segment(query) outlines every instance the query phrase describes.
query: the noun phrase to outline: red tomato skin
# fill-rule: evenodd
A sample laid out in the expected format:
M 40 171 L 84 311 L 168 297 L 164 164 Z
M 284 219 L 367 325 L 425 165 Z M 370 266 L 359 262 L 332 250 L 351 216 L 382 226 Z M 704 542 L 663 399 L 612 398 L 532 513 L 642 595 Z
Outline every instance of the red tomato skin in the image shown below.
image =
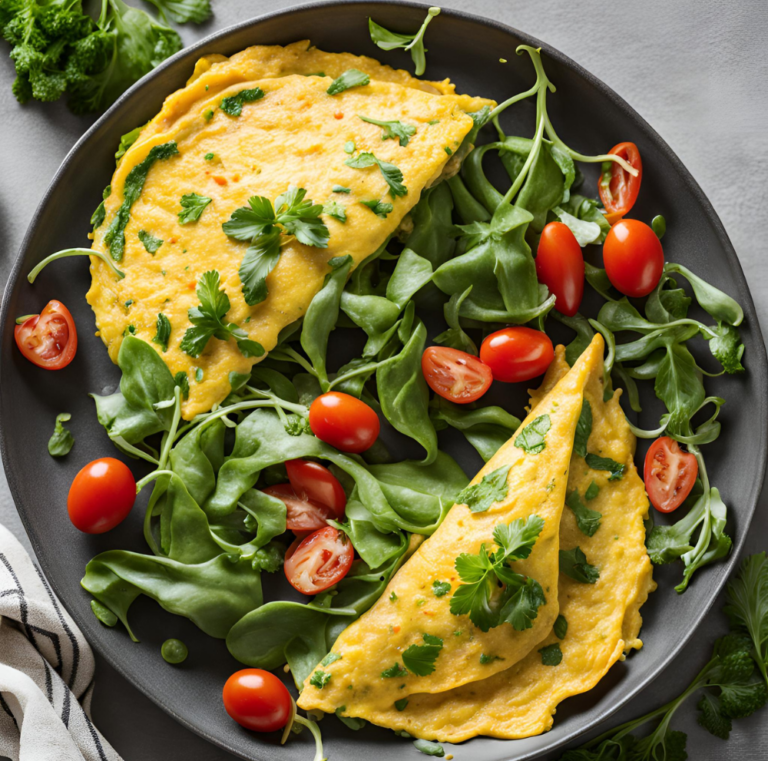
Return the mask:
M 641 186 L 643 170 L 641 156 L 636 144 L 629 142 L 624 142 L 616 145 L 609 152 L 626 160 L 638 173 L 636 178 L 629 174 L 616 162 L 612 162 L 610 180 L 606 186 L 602 176 L 598 179 L 598 189 L 601 200 L 606 210 L 606 219 L 612 225 L 618 221 L 629 212 L 635 203 Z
M 528 381 L 544 373 L 554 358 L 554 350 L 551 340 L 545 333 L 523 326 L 516 326 L 502 329 L 486 337 L 481 346 L 480 359 L 491 368 L 495 380 L 503 382 L 519 382 Z
M 585 268 L 582 251 L 572 231 L 562 222 L 551 222 L 545 226 L 540 238 L 536 260 L 536 269 L 538 278 L 556 297 L 555 308 L 561 313 L 567 316 L 574 316 L 578 311 L 583 297 Z
M 467 404 L 475 401 L 485 394 L 490 387 L 493 377 L 491 370 L 477 358 L 470 354 L 450 347 L 434 346 L 424 350 L 421 362 L 422 372 L 429 387 L 438 395 L 456 404 Z
M 673 512 L 683 503 L 690 493 L 698 475 L 698 463 L 694 455 L 681 450 L 678 443 L 669 437 L 663 436 L 653 442 L 646 455 L 644 466 L 644 481 L 647 493 L 651 502 L 656 509 L 663 513 Z M 664 477 L 670 472 L 674 479 L 674 484 L 668 485 Z
M 651 293 L 660 280 L 664 265 L 664 256 L 662 244 L 650 226 L 638 220 L 625 219 L 614 224 L 606 237 L 603 248 L 603 257 L 606 274 L 613 285 L 624 295 L 634 298 L 644 297 Z
M 289 583 L 298 591 L 307 595 L 315 595 L 329 588 L 345 577 L 352 565 L 354 552 L 351 542 L 347 537 L 332 526 L 327 526 L 304 538 L 293 542 L 286 553 L 284 565 L 284 572 Z
M 335 518 L 339 519 L 343 517 L 346 505 L 346 495 L 340 482 L 328 468 L 317 462 L 307 460 L 297 459 L 285 462 L 287 474 L 290 482 L 297 495 L 304 496 L 310 500 L 325 505 L 331 509 Z
M 73 481 L 68 494 L 67 508 L 70 519 L 74 526 L 84 533 L 93 534 L 105 533 L 120 524 L 130 513 L 136 498 L 136 481 L 129 468 L 119 460 L 112 458 L 102 458 L 93 461 L 80 470 Z
M 372 408 L 357 398 L 340 392 L 331 391 L 323 394 L 315 399 L 310 408 L 309 415 L 310 426 L 314 434 L 323 441 L 341 451 L 359 454 L 370 448 L 378 437 L 380 430 L 380 420 Z
M 59 370 L 69 365 L 76 355 L 78 342 L 75 323 L 68 309 L 60 301 L 52 300 L 47 304 L 39 315 L 32 315 L 21 324 L 15 326 L 14 335 L 16 343 L 23 356 L 38 367 L 49 370 Z
M 229 716 L 246 729 L 258 732 L 272 732 L 283 728 L 290 718 L 292 707 L 290 694 L 284 684 L 273 674 L 263 669 L 242 669 L 231 675 L 223 687 L 222 697 L 225 709 Z
M 312 532 L 327 526 L 327 520 L 336 517 L 332 509 L 324 504 L 312 500 L 303 495 L 298 495 L 290 483 L 283 483 L 267 487 L 262 490 L 266 494 L 277 498 L 284 502 L 287 510 L 286 521 L 286 529 L 296 532 Z

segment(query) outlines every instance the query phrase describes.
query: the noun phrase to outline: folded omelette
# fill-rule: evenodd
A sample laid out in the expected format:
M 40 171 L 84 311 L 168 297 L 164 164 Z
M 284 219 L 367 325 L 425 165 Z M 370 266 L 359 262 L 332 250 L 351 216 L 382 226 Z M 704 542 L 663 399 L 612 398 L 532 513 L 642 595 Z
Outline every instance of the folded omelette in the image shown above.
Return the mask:
M 228 59 L 216 55 L 200 60 L 189 85 L 168 97 L 162 108 L 120 160 L 104 203 L 105 218 L 94 232 L 93 249 L 110 255 L 107 233 L 135 186 L 136 172 L 144 173 L 143 184 L 126 217 L 124 249 L 118 265 L 126 277 L 118 281 L 104 262 L 91 257 L 92 284 L 86 298 L 94 310 L 99 333 L 114 362 L 127 332 L 151 342 L 157 332 L 158 315 L 162 313 L 170 323 L 170 340 L 152 343 L 173 373 L 187 372 L 191 391 L 181 410 L 186 420 L 222 401 L 230 391 L 229 373 L 249 371 L 259 358 L 243 356 L 234 340 L 211 339 L 197 359 L 183 352 L 179 345 L 190 323 L 187 311 L 201 303 L 195 289 L 203 272 L 217 270 L 231 306 L 224 317 L 269 351 L 276 345 L 280 330 L 302 316 L 330 270 L 327 262 L 334 257 L 351 255 L 355 267 L 392 236 L 422 193 L 456 163 L 457 151 L 474 122 L 466 113 L 492 102 L 454 94 L 451 83 L 426 83 L 367 58 L 318 51 L 304 42 L 286 47 L 253 47 Z M 291 186 L 306 189 L 306 199 L 323 206 L 334 200 L 345 208 L 346 221 L 322 214 L 331 236 L 327 248 L 310 247 L 286 236 L 278 264 L 267 277 L 268 297 L 253 307 L 245 303 L 238 271 L 248 245 L 226 235 L 221 226 L 254 195 L 274 200 Z M 345 164 L 347 158 L 371 151 L 377 159 L 394 165 L 402 172 L 406 193 L 393 198 L 382 173 L 376 167 L 354 168 Z M 400 121 L 416 128 L 406 145 L 382 137 L 382 127 L 359 119 L 360 115 L 380 121 Z M 352 67 L 369 74 L 371 82 L 330 96 L 327 91 L 334 78 Z M 208 202 L 197 219 L 183 219 L 181 198 L 195 194 Z M 392 203 L 388 215 L 374 213 L 363 201 Z M 149 152 L 171 143 L 178 149 L 152 162 Z M 251 102 L 242 94 L 258 90 L 264 94 Z M 239 100 L 239 112 L 223 106 Z
M 507 669 L 522 659 L 550 633 L 558 614 L 557 581 L 560 519 L 563 511 L 571 452 L 588 379 L 602 367 L 603 340 L 597 335 L 580 359 L 524 421 L 513 438 L 498 451 L 470 483 L 478 484 L 484 477 L 508 465 L 506 496 L 483 512 L 473 512 L 465 505 L 455 504 L 437 531 L 427 539 L 396 575 L 375 605 L 342 633 L 332 648 L 338 658 L 324 669 L 331 677 L 319 688 L 306 681 L 297 705 L 303 708 L 332 712 L 344 705 L 346 714 L 389 726 L 395 704 L 415 693 L 440 694 Z M 435 595 L 434 583 L 449 583 L 454 593 L 459 582 L 454 564 L 459 553 L 477 554 L 483 545 L 492 545 L 495 526 L 538 515 L 545 524 L 528 558 L 514 563 L 515 571 L 539 582 L 546 598 L 529 628 L 518 631 L 507 622 L 483 632 L 464 615 L 454 615 L 450 610 L 450 594 Z M 406 671 L 399 666 L 406 648 L 435 640 L 443 641 L 433 673 L 421 676 Z M 525 447 L 526 429 L 544 415 L 550 421 L 541 446 Z M 398 666 L 397 679 L 389 676 Z
M 586 450 L 625 465 L 622 479 L 610 480 L 610 472 L 590 470 L 583 456 L 574 451 L 568 471 L 567 493 L 570 504 L 576 491 L 582 504 L 601 516 L 599 526 L 590 538 L 579 528 L 573 509 L 564 509 L 559 529 L 560 550 L 571 550 L 578 546 L 585 554 L 588 562 L 599 570 L 599 579 L 591 585 L 560 574 L 558 583 L 559 625 L 517 662 L 493 675 L 438 694 L 412 694 L 401 711 L 395 706 L 375 714 L 376 723 L 423 738 L 458 743 L 480 734 L 509 740 L 536 735 L 550 729 L 558 704 L 567 698 L 591 690 L 627 650 L 642 648 L 640 609 L 656 586 L 646 551 L 644 522 L 649 505 L 642 482 L 634 465 L 635 437 L 630 431 L 619 403 L 620 390 L 604 403 L 602 366 L 593 363 L 583 394 L 593 417 Z M 556 384 L 569 373 L 563 346 L 559 348 L 540 388 L 531 395 L 532 416 L 551 405 Z M 556 646 L 563 656 L 556 665 L 542 654 Z

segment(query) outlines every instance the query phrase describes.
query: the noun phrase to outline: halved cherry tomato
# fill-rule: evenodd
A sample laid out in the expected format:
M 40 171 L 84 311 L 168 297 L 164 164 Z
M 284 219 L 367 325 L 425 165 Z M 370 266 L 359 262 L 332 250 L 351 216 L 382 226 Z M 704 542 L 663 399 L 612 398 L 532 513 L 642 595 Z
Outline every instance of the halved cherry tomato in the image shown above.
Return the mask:
M 287 509 L 286 524 L 287 529 L 299 532 L 314 531 L 327 525 L 327 520 L 336 518 L 334 511 L 328 506 L 310 499 L 306 495 L 298 494 L 290 483 L 272 485 L 262 490 L 265 494 L 278 498 L 285 503 Z
M 345 534 L 330 526 L 326 526 L 305 538 L 296 546 L 292 545 L 286 555 L 284 570 L 289 583 L 301 593 L 314 596 L 337 583 L 346 576 L 353 562 L 354 552 L 351 542 Z
M 644 477 L 645 487 L 651 502 L 656 509 L 664 513 L 672 512 L 682 504 L 691 492 L 698 474 L 698 463 L 694 455 L 681 450 L 678 443 L 665 435 L 653 442 L 646 455 L 644 467 Z
M 473 402 L 485 394 L 494 379 L 491 370 L 477 358 L 465 352 L 448 347 L 434 346 L 426 349 L 423 353 L 421 363 L 422 371 L 427 383 L 433 391 L 442 397 L 455 403 L 462 404 Z
M 541 234 L 535 262 L 537 275 L 540 282 L 546 285 L 556 298 L 555 307 L 559 312 L 567 316 L 573 316 L 577 313 L 582 300 L 584 288 L 584 261 L 582 251 L 572 231 L 564 223 L 555 221 L 546 225 Z
M 39 315 L 31 315 L 21 324 L 16 326 L 14 332 L 16 343 L 24 357 L 39 367 L 50 370 L 64 369 L 74 358 L 77 350 L 77 334 L 74 321 L 68 309 L 60 301 L 52 300 L 45 307 Z
M 69 491 L 67 505 L 69 517 L 77 529 L 90 534 L 100 534 L 110 530 L 119 524 L 128 516 L 136 498 L 136 482 L 129 468 L 119 460 L 112 458 L 100 458 L 86 465 L 75 477 Z
M 380 430 L 380 420 L 372 408 L 355 397 L 340 392 L 330 391 L 316 398 L 310 407 L 309 416 L 310 427 L 317 437 L 339 450 L 359 454 L 370 448 L 378 437 Z
M 609 223 L 613 224 L 627 214 L 635 203 L 640 189 L 642 178 L 642 162 L 639 150 L 633 142 L 624 142 L 616 145 L 608 152 L 624 159 L 638 172 L 637 176 L 632 176 L 616 162 L 611 162 L 601 176 L 598 182 L 599 195 L 606 210 L 606 218 Z
M 229 716 L 242 726 L 250 730 L 261 732 L 271 732 L 283 728 L 290 718 L 292 710 L 292 702 L 290 694 L 284 684 L 273 673 L 260 669 L 243 669 L 230 676 L 224 686 L 222 695 L 225 709 Z
M 610 281 L 621 293 L 634 298 L 644 297 L 653 291 L 660 279 L 664 268 L 664 255 L 661 242 L 650 226 L 638 220 L 626 219 L 615 223 L 607 235 L 603 247 L 603 257 L 606 273 Z
M 527 381 L 544 373 L 554 358 L 554 350 L 550 338 L 543 332 L 522 326 L 504 328 L 489 335 L 481 344 L 480 359 L 491 368 L 495 380 L 506 382 L 518 382 Z
M 333 512 L 335 517 L 339 519 L 343 516 L 346 504 L 346 495 L 341 484 L 328 468 L 319 463 L 307 460 L 297 459 L 287 461 L 285 465 L 290 483 L 296 494 L 329 507 Z

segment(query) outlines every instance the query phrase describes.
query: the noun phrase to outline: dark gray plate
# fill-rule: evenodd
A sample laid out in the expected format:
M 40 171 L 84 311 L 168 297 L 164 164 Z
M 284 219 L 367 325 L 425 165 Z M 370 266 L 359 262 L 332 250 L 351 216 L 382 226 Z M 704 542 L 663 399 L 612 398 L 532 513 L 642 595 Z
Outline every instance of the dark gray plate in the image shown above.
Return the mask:
M 56 175 L 25 238 L 4 296 L 0 383 L 0 445 L 11 490 L 41 565 L 55 590 L 95 648 L 157 704 L 190 729 L 243 758 L 291 760 L 312 757 L 307 732 L 280 748 L 274 737 L 249 734 L 226 717 L 220 699 L 222 683 L 238 666 L 221 643 L 205 636 L 186 620 L 169 615 L 143 597 L 135 605 L 131 615 L 142 645 L 132 644 L 123 630 L 104 629 L 90 613 L 89 598 L 78 585 L 87 561 L 99 552 L 116 546 L 146 552 L 141 533 L 143 498 L 128 520 L 107 536 L 86 536 L 73 529 L 66 515 L 66 496 L 73 476 L 87 461 L 115 453 L 97 422 L 89 392 L 104 393 L 114 389 L 120 377 L 93 332 L 93 314 L 83 298 L 90 281 L 84 260 L 66 260 L 49 267 L 32 288 L 24 277 L 34 264 L 54 250 L 87 244 L 88 219 L 112 173 L 114 152 L 120 136 L 157 113 L 165 96 L 183 85 L 198 57 L 208 53 L 232 54 L 252 44 L 284 44 L 307 37 L 324 50 L 363 53 L 411 70 L 408 53 L 379 51 L 368 39 L 367 16 L 395 30 L 415 30 L 424 18 L 426 6 L 349 2 L 312 5 L 251 20 L 214 35 L 175 56 L 123 96 L 74 147 Z M 644 162 L 643 190 L 633 216 L 644 219 L 663 212 L 669 224 L 664 244 L 667 257 L 687 265 L 738 299 L 745 309 L 744 339 L 748 372 L 742 378 L 710 379 L 707 390 L 730 400 L 721 413 L 724 434 L 707 451 L 712 482 L 719 487 L 731 511 L 729 530 L 736 543 L 731 558 L 699 573 L 687 593 L 679 598 L 672 589 L 680 574 L 679 564 L 655 572 L 661 586 L 643 611 L 645 649 L 617 665 L 590 694 L 566 701 L 558 710 L 555 726 L 547 735 L 511 742 L 482 739 L 451 749 L 457 759 L 484 761 L 530 758 L 564 744 L 608 717 L 646 686 L 673 660 L 700 622 L 728 576 L 747 531 L 763 479 L 766 455 L 766 356 L 753 304 L 738 259 L 716 214 L 687 170 L 651 127 L 616 94 L 561 53 L 512 28 L 465 14 L 445 10 L 428 29 L 428 77 L 451 77 L 461 91 L 503 99 L 530 86 L 534 79 L 529 60 L 515 56 L 515 47 L 522 42 L 543 48 L 547 73 L 559 89 L 550 99 L 550 114 L 564 141 L 586 153 L 601 153 L 623 139 L 638 143 Z M 46 373 L 27 363 L 13 346 L 14 317 L 37 311 L 52 297 L 68 305 L 79 327 L 80 348 L 76 361 L 62 372 Z M 384 760 L 415 754 L 410 743 L 376 727 L 355 734 L 331 718 L 322 723 L 328 754 L 335 761 L 374 757 Z M 70 411 L 77 444 L 67 459 L 54 461 L 45 450 L 57 412 Z M 191 656 L 182 667 L 169 667 L 160 658 L 160 643 L 174 635 L 188 643 Z M 531 134 L 533 104 L 525 103 L 508 116 L 512 134 Z M 639 423 L 654 428 L 659 412 L 650 401 Z M 465 451 L 456 453 L 469 472 L 478 462 Z M 519 413 L 524 390 L 518 389 L 507 400 Z M 594 189 L 595 167 L 585 183 Z M 495 389 L 497 400 L 509 389 Z

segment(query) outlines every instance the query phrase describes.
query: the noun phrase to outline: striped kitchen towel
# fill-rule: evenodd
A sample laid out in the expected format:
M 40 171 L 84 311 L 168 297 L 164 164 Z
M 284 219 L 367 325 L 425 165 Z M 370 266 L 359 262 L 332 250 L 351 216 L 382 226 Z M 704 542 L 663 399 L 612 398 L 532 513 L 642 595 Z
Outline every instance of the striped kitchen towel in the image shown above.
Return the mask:
M 89 708 L 93 690 L 94 658 L 91 649 L 72 619 L 54 595 L 47 582 L 22 546 L 6 528 L 0 525 L 0 755 L 18 761 L 120 761 L 120 757 L 95 728 L 89 716 Z

